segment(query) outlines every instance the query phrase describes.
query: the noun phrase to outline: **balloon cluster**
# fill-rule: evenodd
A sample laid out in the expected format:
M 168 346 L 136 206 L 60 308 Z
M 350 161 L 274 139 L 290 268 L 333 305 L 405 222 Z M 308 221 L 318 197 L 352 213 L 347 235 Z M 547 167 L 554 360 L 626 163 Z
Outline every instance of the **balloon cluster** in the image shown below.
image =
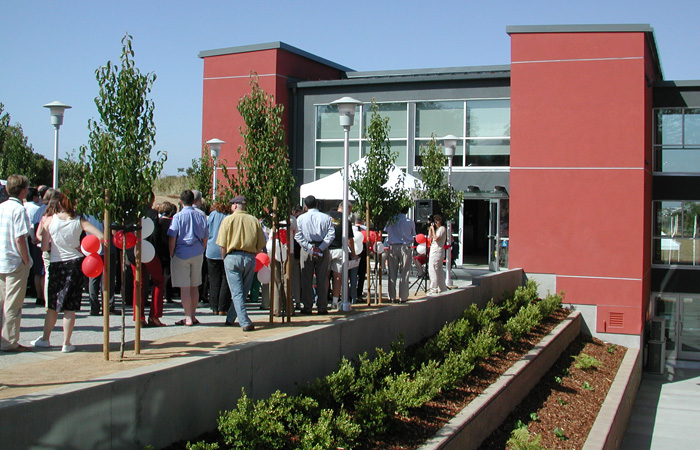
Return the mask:
M 98 276 L 102 273 L 104 266 L 102 258 L 99 254 L 102 246 L 99 237 L 92 235 L 87 235 L 81 242 L 81 250 L 86 256 L 81 265 L 82 272 L 89 278 L 94 278 Z
M 271 276 L 271 271 L 269 267 L 270 261 L 269 256 L 265 253 L 261 252 L 256 255 L 255 260 L 255 272 L 257 272 L 257 277 L 260 283 L 263 284 L 269 283 Z
M 426 236 L 423 233 L 416 235 L 415 239 L 417 244 L 418 244 L 416 248 L 417 253 L 420 255 L 426 254 L 427 250 L 427 244 L 428 240 Z
M 143 240 L 153 233 L 155 225 L 152 219 L 147 217 L 141 219 L 141 233 L 142 237 L 141 248 L 141 263 L 149 263 L 155 256 L 155 248 L 149 241 Z M 125 232 L 120 230 L 114 234 L 113 241 L 115 246 L 120 249 L 124 248 L 129 249 L 133 248 L 137 242 L 137 238 L 135 232 Z

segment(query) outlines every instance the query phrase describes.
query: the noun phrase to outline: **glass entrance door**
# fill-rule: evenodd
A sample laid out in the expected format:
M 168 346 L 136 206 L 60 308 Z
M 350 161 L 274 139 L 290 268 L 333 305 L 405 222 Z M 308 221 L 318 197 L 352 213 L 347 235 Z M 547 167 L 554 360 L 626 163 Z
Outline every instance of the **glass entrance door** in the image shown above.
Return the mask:
M 656 316 L 660 316 L 666 318 L 666 325 L 665 329 L 667 357 L 673 359 L 700 360 L 700 296 L 685 294 L 656 294 L 654 298 L 654 312 Z
M 681 295 L 679 305 L 680 318 L 678 326 L 679 336 L 679 348 L 678 357 L 681 359 L 700 360 L 700 296 Z
M 508 268 L 508 262 L 509 240 L 508 234 L 509 224 L 509 199 L 496 198 L 489 200 L 489 233 L 488 237 L 489 243 L 489 267 L 491 271 L 498 271 L 502 268 Z

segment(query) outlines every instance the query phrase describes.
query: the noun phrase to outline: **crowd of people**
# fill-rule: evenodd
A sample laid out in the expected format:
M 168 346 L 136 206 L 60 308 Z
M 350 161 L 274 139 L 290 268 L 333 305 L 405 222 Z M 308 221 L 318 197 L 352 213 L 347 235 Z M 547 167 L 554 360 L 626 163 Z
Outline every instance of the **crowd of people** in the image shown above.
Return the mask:
M 213 315 L 224 316 L 223 325 L 232 326 L 237 322 L 245 333 L 256 329 L 246 310 L 246 302 L 261 300 L 261 308 L 274 308 L 274 314 L 286 314 L 282 259 L 270 254 L 270 268 L 276 272 L 274 289 L 261 288 L 256 272 L 257 254 L 269 251 L 270 232 L 261 221 L 246 211 L 246 197 L 238 195 L 227 203 L 215 202 L 208 209 L 198 191 L 186 190 L 181 193 L 178 207 L 167 200 L 155 206 L 153 194 L 145 215 L 154 223 L 154 231 L 146 237 L 155 250 L 155 257 L 137 266 L 133 249 L 122 249 L 110 236 L 105 236 L 102 224 L 97 218 L 80 216 L 67 194 L 44 186 L 33 188 L 25 176 L 11 175 L 5 184 L 9 199 L 0 204 L 0 309 L 2 328 L 1 352 L 16 352 L 29 350 L 19 342 L 21 313 L 28 285 L 35 291 L 37 305 L 46 306 L 43 333 L 30 342 L 33 347 L 49 347 L 52 331 L 61 313 L 63 329 L 62 352 L 75 351 L 71 340 L 76 314 L 80 310 L 84 291 L 88 292 L 91 315 L 117 314 L 117 293 L 121 293 L 123 304 L 133 304 L 133 319 L 146 327 L 167 326 L 161 321 L 165 302 L 172 302 L 178 289 L 184 317 L 174 325 L 193 326 L 198 324 L 197 309 L 201 301 L 207 301 Z M 297 314 L 311 314 L 315 304 L 318 314 L 328 314 L 329 309 L 340 309 L 341 302 L 354 303 L 361 299 L 365 280 L 367 252 L 372 250 L 366 242 L 354 244 L 355 237 L 369 236 L 361 216 L 348 214 L 349 299 L 341 299 L 344 246 L 342 239 L 342 203 L 334 212 L 320 212 L 317 199 L 310 195 L 303 200 L 303 208 L 294 209 L 286 225 L 289 249 L 290 291 Z M 389 301 L 406 302 L 408 298 L 409 274 L 415 251 L 416 228 L 406 208 L 386 226 L 386 252 Z M 86 235 L 93 235 L 110 248 L 112 268 L 120 268 L 121 254 L 131 267 L 130 271 L 113 270 L 106 290 L 102 274 L 88 280 L 80 267 L 85 257 L 80 240 Z M 431 292 L 446 291 L 442 266 L 446 234 L 442 218 L 436 215 L 429 228 L 431 243 L 429 258 Z M 138 273 L 141 283 L 141 298 L 149 313 L 137 316 L 135 282 Z M 103 311 L 101 293 L 109 293 L 108 310 Z

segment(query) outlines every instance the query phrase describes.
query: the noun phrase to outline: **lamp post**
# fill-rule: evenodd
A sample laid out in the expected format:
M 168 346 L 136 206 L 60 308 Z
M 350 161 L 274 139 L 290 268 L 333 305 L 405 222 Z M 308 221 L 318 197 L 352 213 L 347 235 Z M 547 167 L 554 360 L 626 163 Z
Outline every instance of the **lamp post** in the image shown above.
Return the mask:
M 448 188 L 451 188 L 452 164 L 458 138 L 452 135 L 448 135 L 443 138 L 443 144 L 444 153 L 448 160 Z M 451 227 L 452 217 L 447 217 L 447 237 L 446 244 L 450 244 L 446 251 L 446 264 L 447 266 L 445 282 L 447 286 L 452 286 L 451 273 L 451 269 L 452 259 L 451 255 L 452 241 L 452 231 Z
M 217 182 L 217 160 L 220 153 L 221 145 L 226 142 L 216 138 L 213 138 L 206 142 L 209 146 L 211 156 L 213 160 L 213 181 L 212 196 L 212 200 L 216 200 Z
M 349 151 L 349 132 L 354 122 L 355 111 L 357 106 L 361 105 L 361 102 L 350 97 L 344 97 L 330 103 L 338 106 L 340 124 L 344 130 L 344 155 L 343 178 L 343 194 L 342 235 L 343 258 L 342 269 L 342 286 L 341 291 L 343 311 L 351 311 L 351 306 L 348 296 L 348 213 L 348 199 Z
M 54 189 L 58 188 L 58 159 L 59 137 L 59 129 L 63 122 L 64 111 L 72 107 L 59 101 L 55 101 L 42 106 L 50 109 L 51 119 L 51 123 L 55 129 L 53 172 L 53 187 Z

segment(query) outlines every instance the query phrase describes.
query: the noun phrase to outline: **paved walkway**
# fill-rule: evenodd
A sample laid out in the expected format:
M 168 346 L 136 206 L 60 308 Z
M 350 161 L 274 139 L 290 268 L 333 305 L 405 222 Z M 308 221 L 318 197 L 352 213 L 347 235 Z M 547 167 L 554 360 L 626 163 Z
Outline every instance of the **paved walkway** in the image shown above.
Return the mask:
M 700 364 L 695 364 L 690 368 L 670 367 L 667 375 L 659 375 L 644 373 L 621 448 L 623 450 L 644 450 L 648 449 L 659 450 L 687 450 L 700 448 Z
M 50 340 L 52 347 L 20 353 L 0 352 L 0 399 L 33 393 L 67 384 L 77 383 L 118 372 L 160 362 L 164 359 L 204 353 L 239 343 L 259 339 L 297 327 L 304 327 L 314 323 L 337 320 L 348 314 L 355 314 L 378 306 L 355 305 L 350 313 L 336 312 L 325 316 L 313 315 L 293 316 L 291 323 L 284 323 L 276 316 L 273 324 L 269 324 L 269 310 L 261 310 L 259 304 L 247 304 L 248 312 L 256 326 L 256 332 L 244 333 L 238 326 L 230 327 L 223 326 L 225 316 L 213 316 L 205 303 L 199 303 L 197 316 L 202 324 L 192 327 L 172 325 L 184 316 L 179 301 L 165 304 L 163 322 L 169 326 L 141 329 L 141 355 L 136 355 L 134 351 L 135 330 L 130 307 L 126 310 L 125 325 L 125 347 L 124 358 L 120 361 L 120 349 L 122 316 L 110 315 L 110 361 L 105 361 L 103 355 L 103 316 L 89 316 L 89 300 L 84 295 L 82 311 L 77 314 L 72 343 L 78 348 L 72 353 L 60 353 L 63 336 L 61 318 L 57 323 Z M 45 309 L 34 305 L 35 298 L 26 298 L 22 314 L 20 344 L 27 346 L 42 333 Z M 458 268 L 454 270 L 453 284 L 457 287 L 464 287 L 471 284 L 472 276 L 488 273 L 488 269 Z M 416 292 L 417 285 L 411 289 L 409 298 L 419 298 L 425 295 L 423 291 Z M 383 294 L 386 302 L 386 278 L 383 282 Z

